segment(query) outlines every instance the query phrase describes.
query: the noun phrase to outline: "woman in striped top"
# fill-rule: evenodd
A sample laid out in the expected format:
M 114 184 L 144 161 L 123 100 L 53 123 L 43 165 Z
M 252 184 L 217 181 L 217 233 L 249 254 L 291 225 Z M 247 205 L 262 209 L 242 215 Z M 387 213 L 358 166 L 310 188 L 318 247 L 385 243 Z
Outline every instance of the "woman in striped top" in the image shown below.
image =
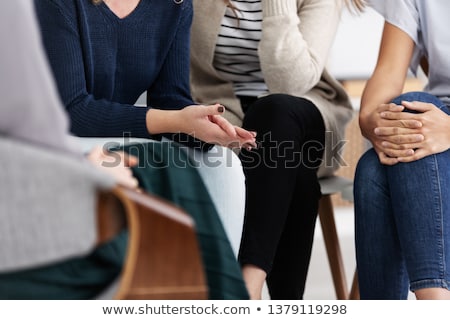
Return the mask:
M 227 107 L 226 117 L 234 124 L 258 132 L 259 149 L 253 150 L 242 150 L 240 154 L 246 177 L 246 214 L 239 258 L 248 290 L 252 299 L 261 298 L 263 284 L 266 279 L 271 299 L 302 299 L 310 258 L 318 204 L 321 195 L 318 177 L 332 174 L 342 162 L 339 145 L 344 138 L 345 126 L 353 113 L 348 96 L 342 87 L 325 69 L 329 51 L 334 38 L 344 1 L 316 0 L 194 0 L 194 19 L 191 38 L 191 86 L 194 99 L 200 103 L 220 102 Z M 358 9 L 362 9 L 364 3 L 360 0 L 349 0 Z

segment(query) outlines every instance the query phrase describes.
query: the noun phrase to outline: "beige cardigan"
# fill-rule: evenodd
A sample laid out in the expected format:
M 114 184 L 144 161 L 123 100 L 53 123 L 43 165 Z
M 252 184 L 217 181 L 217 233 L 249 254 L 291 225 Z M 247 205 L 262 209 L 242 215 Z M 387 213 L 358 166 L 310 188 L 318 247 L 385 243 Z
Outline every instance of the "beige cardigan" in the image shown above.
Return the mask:
M 262 36 L 258 50 L 263 74 L 270 93 L 284 93 L 306 98 L 313 102 L 321 112 L 327 129 L 325 152 L 323 164 L 319 172 L 320 176 L 331 175 L 339 166 L 335 154 L 343 150 L 337 146 L 343 140 L 345 127 L 352 115 L 352 108 L 348 96 L 341 85 L 325 69 L 330 49 L 339 23 L 342 4 L 337 0 L 262 0 L 263 10 Z M 225 105 L 227 109 L 225 117 L 237 126 L 242 124 L 243 114 L 239 101 L 233 93 L 232 84 L 221 77 L 213 67 L 213 59 L 216 41 L 220 27 L 221 21 L 226 9 L 225 3 L 220 0 L 194 0 L 194 17 L 191 40 L 191 84 L 192 94 L 196 102 L 206 104 L 219 102 Z

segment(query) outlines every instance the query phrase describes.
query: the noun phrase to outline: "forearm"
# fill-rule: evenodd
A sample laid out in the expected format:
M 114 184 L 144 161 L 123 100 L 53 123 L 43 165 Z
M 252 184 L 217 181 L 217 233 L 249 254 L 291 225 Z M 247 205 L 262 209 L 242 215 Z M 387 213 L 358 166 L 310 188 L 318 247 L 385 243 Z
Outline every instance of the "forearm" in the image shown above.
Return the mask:
M 202 132 L 195 132 L 197 131 L 194 125 L 194 119 L 188 115 L 184 115 L 182 110 L 169 110 L 151 109 L 147 111 L 146 120 L 147 129 L 151 135 L 161 135 L 158 137 L 165 137 L 192 148 L 199 148 L 206 151 L 212 148 L 213 144 L 206 143 L 199 138 L 197 139 L 198 134 L 202 135 Z
M 370 79 L 368 80 L 361 99 L 361 106 L 359 116 L 359 122 L 362 134 L 369 139 L 373 135 L 373 131 L 375 128 L 375 124 L 372 120 L 373 115 L 381 104 L 387 104 L 393 99 L 401 94 L 403 89 L 404 80 L 400 79 L 397 81 L 392 80 L 396 77 L 390 77 L 390 73 L 386 70 L 378 69 L 374 73 Z M 392 79 L 388 82 L 386 79 Z
M 387 104 L 402 93 L 408 70 L 415 44 L 408 34 L 396 27 L 386 22 L 384 27 L 377 64 L 374 72 L 367 84 L 362 96 L 360 116 L 359 119 L 362 133 L 367 139 L 374 138 L 373 129 L 377 126 L 376 117 L 375 113 L 381 104 Z
M 133 137 L 146 138 L 150 137 L 146 124 L 146 115 L 148 108 L 116 103 L 104 100 L 96 100 L 90 95 L 84 95 L 74 102 L 65 106 L 70 116 L 71 122 L 71 132 L 76 135 L 86 137 L 121 137 L 125 135 Z
M 149 109 L 146 115 L 146 121 L 147 129 L 150 134 L 175 133 L 177 132 L 186 133 L 184 129 L 183 122 L 180 116 L 180 110 L 171 110 Z

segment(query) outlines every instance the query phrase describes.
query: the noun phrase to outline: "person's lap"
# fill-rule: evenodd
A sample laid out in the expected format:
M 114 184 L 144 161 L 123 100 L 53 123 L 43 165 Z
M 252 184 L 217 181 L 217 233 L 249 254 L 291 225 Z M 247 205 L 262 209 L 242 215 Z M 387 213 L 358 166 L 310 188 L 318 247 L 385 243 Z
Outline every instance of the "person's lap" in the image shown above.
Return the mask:
M 237 257 L 241 240 L 244 217 L 245 203 L 245 179 L 241 163 L 237 155 L 231 149 L 219 146 L 215 146 L 208 152 L 204 152 L 191 149 L 186 149 L 193 162 L 204 182 L 215 206 L 224 228 L 228 237 L 234 253 Z
M 198 172 L 193 166 L 189 157 L 179 146 L 169 142 L 128 145 L 122 148 L 127 152 L 139 158 L 139 166 L 133 169 L 134 174 L 138 178 L 143 189 L 163 197 L 182 207 L 194 218 L 202 254 L 211 299 L 247 299 L 248 295 L 242 277 L 240 269 L 214 205 Z M 57 299 L 84 299 L 93 298 L 115 279 L 120 272 L 126 247 L 126 233 L 104 246 L 96 248 L 90 256 L 73 259 L 49 266 L 0 275 L 2 279 L 0 293 L 4 299 Z M 74 274 L 72 270 L 83 270 L 83 272 Z M 94 280 L 91 275 L 95 275 Z
M 191 163 L 198 171 L 201 176 L 216 207 L 217 211 L 230 242 L 234 253 L 237 256 L 241 240 L 245 206 L 245 179 L 241 163 L 238 157 L 231 149 L 220 146 L 215 146 L 207 152 L 186 147 L 180 146 L 189 156 L 193 160 Z M 160 143 L 156 140 L 133 138 L 84 138 L 74 137 L 86 153 L 95 145 L 101 145 L 107 148 L 116 148 L 122 145 L 130 145 L 144 143 Z M 163 138 L 162 142 L 169 142 L 168 138 Z
M 218 216 L 216 208 L 192 159 L 180 145 L 167 141 L 162 142 L 143 145 L 126 146 L 122 148 L 127 152 L 138 157 L 140 165 L 133 170 L 142 187 L 147 191 L 163 197 L 186 210 L 194 219 L 201 249 L 210 292 L 210 298 L 217 299 L 242 299 L 248 297 L 240 269 L 221 221 Z M 171 170 L 165 170 L 168 164 Z
M 105 289 L 112 282 L 118 277 L 121 271 L 126 251 L 128 234 L 125 230 L 117 236 L 111 241 L 98 247 L 87 256 L 74 258 L 47 266 L 42 266 L 30 269 L 13 272 L 9 272 L 0 274 L 0 299 L 22 300 L 35 299 L 63 300 L 86 299 L 93 299 Z

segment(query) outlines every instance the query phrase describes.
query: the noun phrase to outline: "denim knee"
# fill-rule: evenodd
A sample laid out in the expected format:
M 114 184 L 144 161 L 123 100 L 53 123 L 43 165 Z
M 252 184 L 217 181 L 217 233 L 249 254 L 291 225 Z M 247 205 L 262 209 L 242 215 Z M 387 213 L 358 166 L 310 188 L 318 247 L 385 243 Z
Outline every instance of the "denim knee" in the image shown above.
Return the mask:
M 361 186 L 369 186 L 368 179 L 373 179 L 377 180 L 377 177 L 382 174 L 380 166 L 381 166 L 378 155 L 372 147 L 371 149 L 367 151 L 362 155 L 357 164 L 354 180 L 355 187 L 355 191 L 360 189 Z

